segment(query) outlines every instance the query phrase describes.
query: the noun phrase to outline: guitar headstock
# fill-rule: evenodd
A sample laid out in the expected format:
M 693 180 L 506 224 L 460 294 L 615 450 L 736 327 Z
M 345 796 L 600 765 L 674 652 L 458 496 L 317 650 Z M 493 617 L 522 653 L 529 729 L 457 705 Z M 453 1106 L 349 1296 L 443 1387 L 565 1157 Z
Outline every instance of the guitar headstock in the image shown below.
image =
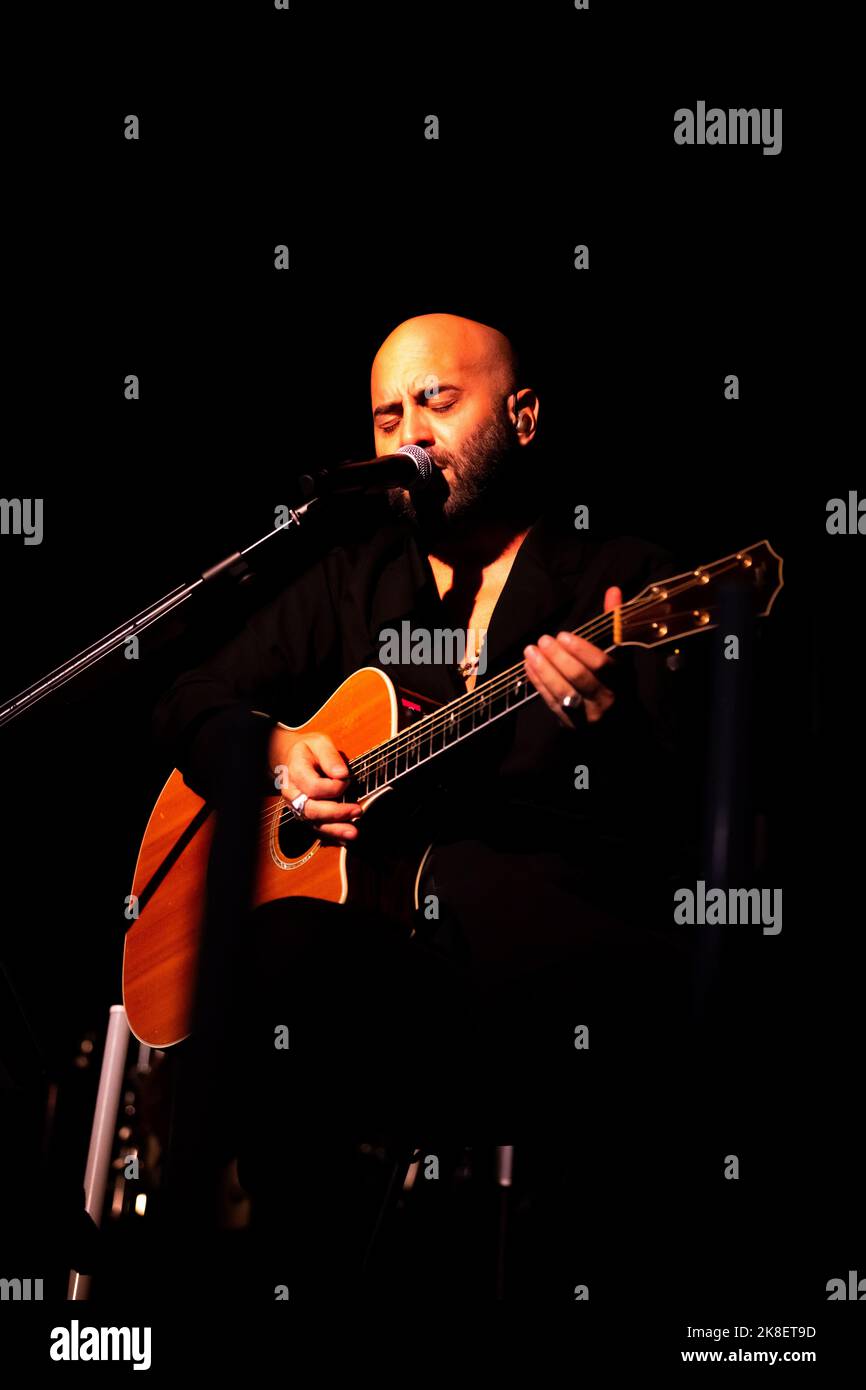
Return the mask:
M 634 599 L 622 605 L 618 622 L 614 621 L 614 644 L 651 647 L 689 636 L 716 626 L 720 612 L 722 587 L 732 582 L 742 583 L 746 590 L 754 617 L 768 615 L 783 584 L 782 572 L 783 560 L 765 539 L 709 565 L 649 585 Z

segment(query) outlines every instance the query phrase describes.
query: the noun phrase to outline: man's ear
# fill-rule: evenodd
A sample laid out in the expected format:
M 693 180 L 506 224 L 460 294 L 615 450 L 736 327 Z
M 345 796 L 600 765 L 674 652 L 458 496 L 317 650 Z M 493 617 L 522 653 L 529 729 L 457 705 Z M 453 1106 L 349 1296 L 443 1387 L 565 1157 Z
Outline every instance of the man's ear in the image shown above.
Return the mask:
M 534 391 L 530 388 L 522 388 L 509 398 L 509 407 L 512 412 L 512 417 L 518 444 L 523 445 L 530 442 L 534 437 L 537 430 L 539 407 L 538 399 Z

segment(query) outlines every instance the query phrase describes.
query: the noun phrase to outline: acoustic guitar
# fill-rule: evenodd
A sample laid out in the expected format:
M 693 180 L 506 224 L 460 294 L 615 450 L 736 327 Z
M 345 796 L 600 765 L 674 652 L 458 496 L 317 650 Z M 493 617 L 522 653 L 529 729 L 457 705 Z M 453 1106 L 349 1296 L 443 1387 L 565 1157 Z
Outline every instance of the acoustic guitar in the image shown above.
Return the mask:
M 385 894 L 393 911 L 401 898 L 408 915 L 419 910 L 419 884 L 431 843 L 424 848 L 408 877 L 396 867 L 405 857 L 389 855 L 389 842 L 406 828 L 402 798 L 386 796 L 428 763 L 523 706 L 537 695 L 520 662 L 441 706 L 397 688 L 387 674 L 377 667 L 362 668 L 345 680 L 305 725 L 280 727 L 327 733 L 348 763 L 351 776 L 349 796 L 365 808 L 364 834 L 350 845 L 324 843 L 310 826 L 290 815 L 284 799 L 276 793 L 262 803 L 252 907 L 283 897 L 306 896 L 334 903 L 380 901 Z M 135 918 L 126 936 L 123 966 L 123 999 L 131 1030 L 141 1041 L 163 1049 L 189 1036 L 205 902 L 207 867 L 215 820 L 213 807 L 188 788 L 177 769 L 169 777 L 149 818 L 134 873 L 131 904 Z M 717 626 L 726 583 L 743 585 L 752 615 L 767 616 L 782 586 L 782 560 L 765 540 L 711 564 L 646 587 L 635 598 L 583 624 L 576 633 L 609 652 L 626 644 L 648 648 L 679 641 Z M 368 834 L 368 807 L 379 801 L 390 802 L 393 810 L 380 821 L 380 834 Z

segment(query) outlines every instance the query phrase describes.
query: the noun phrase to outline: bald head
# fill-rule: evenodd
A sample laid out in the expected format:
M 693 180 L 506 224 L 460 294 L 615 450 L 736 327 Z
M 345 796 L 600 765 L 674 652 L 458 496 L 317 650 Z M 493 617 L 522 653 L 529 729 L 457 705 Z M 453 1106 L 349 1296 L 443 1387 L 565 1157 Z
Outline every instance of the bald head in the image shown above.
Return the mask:
M 399 377 L 402 384 L 422 378 L 422 389 L 428 389 L 430 376 L 444 382 L 459 376 L 467 386 L 488 386 L 505 396 L 516 383 L 517 367 L 516 355 L 508 338 L 497 329 L 473 320 L 449 314 L 428 314 L 408 319 L 392 331 L 380 348 L 373 362 L 371 385 L 374 411 L 383 392 L 387 395 L 387 383 Z
M 438 313 L 413 317 L 398 325 L 384 341 L 372 362 L 371 387 L 374 432 L 378 454 L 412 443 L 428 448 L 440 440 L 447 448 L 481 423 L 505 417 L 515 422 L 518 404 L 530 410 L 532 431 L 524 430 L 528 440 L 535 428 L 535 394 L 519 387 L 517 356 L 509 339 L 497 329 L 468 318 Z M 458 424 L 456 433 L 449 427 Z
M 445 523 L 478 514 L 495 481 L 500 480 L 511 456 L 534 438 L 538 408 L 534 392 L 519 382 L 517 356 L 509 339 L 497 329 L 474 320 L 450 314 L 438 313 L 413 317 L 398 325 L 383 342 L 373 361 L 370 385 L 376 455 L 389 454 L 410 443 L 425 448 L 440 471 L 440 493 L 446 495 L 438 514 Z M 435 506 L 432 493 L 424 499 L 428 513 Z M 518 414 L 521 418 L 520 431 L 516 433 Z

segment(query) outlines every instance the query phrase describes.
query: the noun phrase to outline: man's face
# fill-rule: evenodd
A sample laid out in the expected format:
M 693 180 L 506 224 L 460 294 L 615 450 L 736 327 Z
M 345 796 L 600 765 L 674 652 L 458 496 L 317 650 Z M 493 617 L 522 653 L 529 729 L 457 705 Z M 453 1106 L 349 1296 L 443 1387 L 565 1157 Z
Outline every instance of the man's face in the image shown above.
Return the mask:
M 400 488 L 387 494 L 393 510 L 409 516 L 430 533 L 450 534 L 489 513 L 507 473 L 514 471 L 514 438 L 507 407 L 512 369 L 498 342 L 459 328 L 463 321 L 431 325 L 422 319 L 401 326 L 383 347 L 375 360 L 371 385 L 376 456 L 394 453 L 405 444 L 417 444 L 428 452 L 437 470 L 431 483 L 411 494 Z

